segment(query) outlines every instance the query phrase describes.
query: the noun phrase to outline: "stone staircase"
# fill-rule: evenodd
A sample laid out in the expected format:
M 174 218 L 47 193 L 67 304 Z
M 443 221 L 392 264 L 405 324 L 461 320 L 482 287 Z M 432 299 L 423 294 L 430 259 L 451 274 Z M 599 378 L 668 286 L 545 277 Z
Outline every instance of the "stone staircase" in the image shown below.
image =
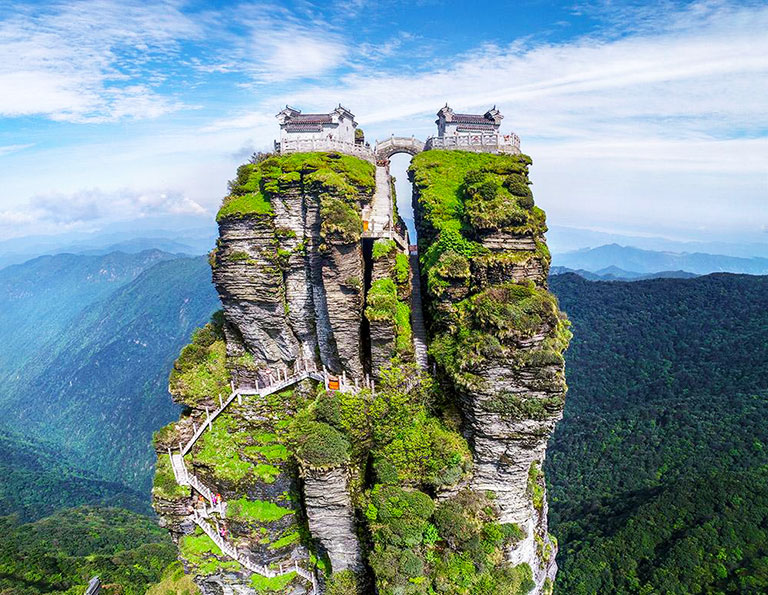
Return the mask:
M 365 238 L 385 238 L 394 240 L 402 250 L 408 250 L 408 239 L 401 236 L 395 228 L 393 220 L 393 207 L 389 173 L 386 166 L 376 166 L 376 189 L 370 206 L 364 209 L 363 217 L 368 225 L 361 236 Z
M 253 563 L 248 556 L 220 534 L 216 527 L 211 526 L 210 519 L 217 525 L 214 514 L 218 514 L 220 518 L 225 518 L 227 503 L 222 499 L 216 498 L 214 492 L 186 467 L 184 457 L 207 429 L 211 429 L 213 421 L 236 399 L 241 403 L 243 396 L 257 396 L 263 398 L 309 378 L 323 383 L 326 389 L 337 383 L 340 391 L 357 392 L 361 389 L 359 381 L 348 382 L 345 373 L 337 377 L 332 375 L 324 368 L 321 373 L 314 364 L 302 366 L 298 365 L 291 375 L 286 369 L 277 369 L 274 374 L 268 373 L 269 380 L 263 387 L 236 389 L 232 384 L 232 392 L 225 401 L 219 396 L 219 408 L 212 412 L 206 407 L 206 421 L 199 427 L 194 423 L 194 434 L 185 445 L 179 444 L 179 451 L 175 453 L 168 449 L 172 468 L 176 482 L 180 485 L 191 487 L 209 503 L 194 509 L 191 515 L 191 520 L 205 532 L 224 554 L 239 562 L 247 570 L 270 578 L 294 572 L 312 584 L 312 595 L 319 594 L 317 579 L 314 573 L 300 566 L 296 560 L 293 564 L 282 564 L 275 569 Z M 374 382 L 367 377 L 363 382 L 363 387 L 375 390 Z
M 418 251 L 412 251 L 409 256 L 410 264 L 413 276 L 411 300 L 411 324 L 412 328 L 415 357 L 417 364 L 425 371 L 428 366 L 428 359 L 427 340 L 423 314 L 421 292 L 421 283 Z

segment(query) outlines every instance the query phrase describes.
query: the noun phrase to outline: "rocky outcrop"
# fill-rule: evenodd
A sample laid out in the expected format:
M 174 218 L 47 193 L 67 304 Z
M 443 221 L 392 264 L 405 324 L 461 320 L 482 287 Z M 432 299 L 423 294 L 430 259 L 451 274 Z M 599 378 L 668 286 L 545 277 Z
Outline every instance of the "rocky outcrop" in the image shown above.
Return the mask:
M 556 549 L 547 532 L 546 488 L 542 470 L 547 440 L 562 412 L 566 388 L 562 353 L 569 339 L 567 325 L 546 285 L 549 257 L 544 240 L 544 214 L 534 206 L 527 183 L 527 157 L 428 151 L 414 159 L 415 216 L 419 232 L 420 288 L 427 315 L 412 314 L 412 272 L 419 269 L 391 239 L 363 240 L 361 213 L 374 192 L 374 165 L 346 156 L 327 154 L 288 155 L 241 167 L 218 216 L 220 237 L 212 257 L 213 276 L 224 310 L 182 353 L 171 376 L 171 393 L 187 407 L 181 420 L 157 435 L 158 464 L 154 506 L 179 544 L 182 558 L 205 594 L 254 593 L 255 587 L 299 595 L 312 589 L 306 572 L 266 586 L 238 563 L 217 552 L 188 516 L 203 503 L 173 482 L 167 451 L 187 442 L 228 393 L 231 385 L 256 388 L 308 365 L 349 379 L 340 393 L 333 377 L 324 388 L 311 381 L 233 400 L 190 449 L 185 463 L 200 481 L 227 501 L 226 514 L 210 513 L 238 550 L 226 550 L 248 568 L 327 559 L 332 572 L 318 582 L 343 591 L 373 584 L 379 594 L 450 592 L 460 588 L 544 592 L 554 577 Z M 420 350 L 417 367 L 411 322 L 426 321 L 434 374 L 426 373 L 425 328 L 419 323 Z M 369 372 L 378 382 L 351 390 Z
M 570 339 L 566 322 L 545 286 L 550 260 L 543 235 L 546 230 L 543 212 L 535 208 L 527 186 L 527 167 L 530 162 L 525 156 L 481 156 L 460 162 L 454 155 L 423 154 L 415 159 L 411 174 L 415 184 L 414 198 L 421 253 L 434 253 L 425 273 L 430 328 L 434 337 L 433 354 L 453 387 L 463 412 L 464 430 L 473 448 L 474 471 L 469 486 L 477 492 L 494 492 L 502 523 L 516 523 L 526 536 L 506 550 L 510 564 L 527 564 L 532 568 L 537 593 L 549 588 L 556 571 L 556 549 L 547 532 L 547 510 L 545 484 L 541 470 L 548 439 L 562 414 L 566 389 L 562 352 Z M 428 181 L 440 176 L 440 167 L 464 167 L 464 179 L 457 184 L 456 193 L 463 196 L 463 208 L 447 214 L 445 206 L 454 197 L 437 194 Z M 457 237 L 449 221 L 461 221 L 464 233 Z
M 220 234 L 213 273 L 213 279 L 218 291 L 224 309 L 228 331 L 227 344 L 231 355 L 240 355 L 245 351 L 269 365 L 291 363 L 301 351 L 302 341 L 311 341 L 313 334 L 294 332 L 294 326 L 288 323 L 286 308 L 288 294 L 275 249 L 276 238 L 273 223 L 269 218 L 226 219 L 219 224 Z M 297 293 L 301 296 L 311 285 L 306 283 Z M 305 324 L 296 329 L 306 331 L 309 321 L 299 320 Z M 312 315 L 311 307 L 304 310 Z
M 181 557 L 204 593 L 254 593 L 248 570 L 214 549 L 190 518 L 192 511 L 211 504 L 175 483 L 166 452 L 185 444 L 230 391 L 230 381 L 242 388 L 261 386 L 287 371 L 310 366 L 362 379 L 361 335 L 364 269 L 360 236 L 359 210 L 373 196 L 373 165 L 326 154 L 301 160 L 281 159 L 241 167 L 219 215 L 219 238 L 211 259 L 214 283 L 222 300 L 223 314 L 198 334 L 177 360 L 170 382 L 175 399 L 189 408 L 179 422 L 161 431 L 155 443 L 160 456 L 153 503 L 162 521 L 179 544 Z M 298 562 L 306 569 L 310 556 L 301 540 L 302 524 L 313 523 L 313 533 L 339 568 L 360 569 L 361 559 L 345 475 L 308 473 L 306 484 L 299 479 L 298 466 L 288 451 L 290 421 L 315 395 L 314 384 L 309 394 L 298 385 L 263 400 L 257 395 L 234 400 L 200 437 L 186 457 L 186 467 L 205 486 L 226 502 L 226 515 L 214 512 L 211 520 L 252 564 L 265 566 Z M 259 578 L 264 588 L 300 595 L 312 589 L 301 576 L 285 578 Z M 307 507 L 302 507 L 299 492 L 306 487 Z M 332 514 L 321 514 L 321 507 L 328 507 Z
M 354 511 L 349 490 L 348 469 L 342 466 L 330 469 L 320 469 L 304 468 L 302 472 L 304 483 L 304 492 L 305 506 L 309 529 L 313 535 L 317 537 L 330 561 L 333 572 L 351 570 L 357 573 L 363 569 L 361 549 L 356 532 Z
M 291 170 L 290 181 L 280 181 L 270 195 L 270 211 L 266 213 L 247 213 L 237 217 L 222 217 L 219 222 L 220 235 L 214 255 L 213 279 L 221 298 L 227 325 L 228 348 L 234 357 L 247 352 L 265 366 L 292 367 L 297 362 L 314 361 L 319 353 L 319 362 L 335 373 L 345 372 L 355 378 L 363 375 L 360 331 L 363 305 L 362 288 L 364 269 L 359 233 L 348 235 L 334 231 L 324 234 L 323 201 L 333 194 L 334 187 L 322 186 Z M 371 200 L 373 185 L 361 188 L 352 203 L 358 209 Z M 338 214 L 329 208 L 326 218 Z
M 394 320 L 390 318 L 373 318 L 369 317 L 368 322 L 369 329 L 370 361 L 371 376 L 378 381 L 380 371 L 388 365 L 396 350 L 396 325 Z M 393 243 L 387 240 L 378 240 L 376 246 L 373 250 L 370 280 L 371 284 L 387 279 L 391 279 L 396 259 L 396 249 Z M 381 253 L 382 245 L 390 248 L 385 252 Z

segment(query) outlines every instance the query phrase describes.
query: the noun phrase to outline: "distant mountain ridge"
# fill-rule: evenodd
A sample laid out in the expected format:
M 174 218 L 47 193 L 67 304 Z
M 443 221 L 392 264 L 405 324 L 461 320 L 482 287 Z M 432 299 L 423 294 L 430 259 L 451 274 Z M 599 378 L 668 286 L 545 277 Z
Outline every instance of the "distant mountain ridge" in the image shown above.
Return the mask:
M 547 242 L 553 254 L 561 254 L 582 249 L 614 244 L 634 247 L 645 250 L 666 252 L 719 254 L 744 258 L 759 257 L 768 258 L 768 233 L 756 231 L 751 233 L 742 233 L 737 241 L 732 237 L 726 240 L 704 235 L 699 231 L 699 238 L 683 240 L 658 235 L 654 236 L 602 231 L 557 225 L 551 225 L 547 234 Z M 692 233 L 680 230 L 679 235 L 689 237 Z M 676 232 L 669 232 L 674 236 Z
M 690 253 L 660 252 L 612 244 L 560 254 L 553 256 L 553 264 L 559 267 L 596 272 L 615 267 L 625 272 L 644 274 L 658 273 L 662 271 L 683 271 L 700 275 L 718 272 L 727 272 L 759 275 L 768 274 L 768 258 L 757 257 L 749 258 L 703 253 Z
M 631 271 L 626 271 L 614 266 L 608 267 L 594 272 L 581 269 L 572 269 L 567 267 L 553 266 L 550 270 L 550 275 L 553 276 L 572 273 L 592 281 L 637 281 L 661 278 L 672 278 L 685 279 L 697 277 L 698 275 L 684 271 L 662 271 L 655 273 L 642 274 Z
M 148 488 L 152 462 L 151 432 L 179 414 L 167 391 L 167 378 L 173 359 L 195 329 L 206 322 L 219 303 L 210 280 L 210 269 L 205 257 L 185 258 L 156 251 L 130 255 L 117 253 L 101 256 L 65 255 L 46 257 L 0 270 L 0 316 L 3 342 L 13 346 L 13 352 L 0 358 L 0 404 L 5 412 L 0 426 L 23 435 L 26 440 L 42 439 L 69 452 L 71 463 L 107 481 L 123 481 L 140 491 Z
M 59 255 L 68 253 L 77 254 L 103 255 L 118 251 L 133 254 L 148 250 L 159 250 L 171 253 L 179 253 L 191 256 L 207 254 L 215 243 L 215 226 L 200 226 L 199 222 L 190 221 L 190 226 L 171 229 L 166 228 L 167 222 L 157 221 L 157 227 L 152 227 L 147 221 L 125 222 L 99 232 L 89 233 L 77 232 L 51 236 L 32 236 L 0 241 L 0 269 L 15 264 L 20 264 L 37 257 Z

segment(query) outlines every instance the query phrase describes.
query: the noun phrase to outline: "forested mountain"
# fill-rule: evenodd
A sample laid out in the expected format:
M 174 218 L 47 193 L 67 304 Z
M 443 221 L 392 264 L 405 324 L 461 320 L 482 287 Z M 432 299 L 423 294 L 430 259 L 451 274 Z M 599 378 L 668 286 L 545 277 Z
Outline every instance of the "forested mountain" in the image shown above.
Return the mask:
M 210 269 L 204 257 L 181 258 L 155 252 L 135 255 L 45 257 L 0 271 L 4 304 L 2 311 L 4 344 L 13 346 L 6 358 L 0 396 L 4 411 L 0 425 L 8 431 L 3 440 L 10 445 L 0 453 L 0 465 L 13 465 L 12 460 L 26 460 L 30 474 L 15 473 L 3 492 L 28 494 L 51 484 L 47 468 L 34 457 L 46 458 L 51 449 L 59 449 L 77 475 L 91 474 L 91 480 L 108 482 L 94 487 L 96 493 L 105 495 L 97 501 L 131 503 L 133 491 L 147 493 L 152 466 L 151 433 L 179 413 L 167 392 L 168 372 L 175 357 L 194 329 L 206 322 L 219 303 L 210 281 Z M 36 505 L 33 497 L 28 505 L 3 501 L 0 512 L 23 509 L 23 515 L 36 517 L 51 509 L 42 501 Z M 57 503 L 69 505 L 96 501 L 78 490 L 54 499 Z M 128 485 L 108 497 L 103 491 L 112 481 Z M 39 514 L 32 510 L 39 504 Z
M 4 381 L 13 378 L 18 371 L 46 354 L 43 348 L 48 342 L 59 337 L 84 308 L 105 298 L 158 262 L 175 258 L 172 254 L 153 250 L 132 254 L 117 252 L 102 256 L 87 256 L 68 254 L 41 257 L 0 270 L 0 328 L 2 332 L 3 348 L 0 353 L 0 404 L 10 395 Z
M 41 594 L 82 595 L 91 576 L 98 575 L 106 587 L 104 593 L 128 595 L 144 595 L 150 585 L 160 580 L 175 558 L 176 549 L 165 531 L 156 525 L 153 519 L 121 509 L 85 507 L 61 511 L 47 518 L 29 524 L 19 524 L 13 517 L 0 517 L 0 593 L 11 595 L 36 595 Z M 157 591 L 158 595 L 167 595 L 166 591 Z M 170 591 L 180 595 L 183 591 Z
M 14 514 L 20 521 L 30 521 L 49 515 L 63 508 L 87 504 L 118 506 L 145 513 L 149 511 L 147 493 L 113 481 L 107 481 L 77 465 L 62 447 L 27 438 L 0 429 L 0 515 Z
M 559 593 L 762 593 L 768 589 L 768 453 L 768 338 L 768 277 L 718 274 L 692 279 L 661 279 L 632 282 L 591 282 L 571 274 L 552 276 L 550 284 L 573 323 L 574 339 L 566 356 L 569 391 L 564 417 L 553 438 L 545 468 L 550 492 L 552 530 L 561 543 L 557 585 Z M 58 508 L 101 501 L 141 510 L 143 493 L 109 481 L 81 464 L 85 446 L 115 462 L 143 456 L 134 436 L 148 446 L 150 431 L 176 413 L 166 407 L 165 385 L 170 364 L 193 327 L 202 324 L 216 306 L 207 264 L 202 258 L 160 260 L 79 310 L 44 345 L 45 363 L 30 365 L 30 375 L 17 378 L 15 387 L 37 382 L 43 389 L 14 402 L 12 426 L 44 428 L 34 417 L 36 412 L 51 425 L 52 444 L 5 431 L 0 434 L 0 511 L 19 514 L 22 521 L 48 515 Z M 0 585 L 29 593 L 50 592 L 58 564 L 82 564 L 57 547 L 42 568 L 31 556 L 19 567 L 18 554 L 52 547 L 33 526 L 7 524 L 1 552 L 13 571 Z M 147 569 L 146 580 L 157 580 L 170 551 L 153 544 L 146 557 L 137 559 L 134 546 L 117 560 Z M 92 513 L 67 512 L 41 522 L 44 528 L 68 518 L 73 530 L 67 539 L 101 523 Z M 143 521 L 116 513 L 107 517 L 115 530 L 125 531 Z M 83 564 L 84 573 L 100 571 L 105 545 L 93 548 L 98 564 Z M 62 278 L 54 281 L 72 295 L 78 281 Z M 21 590 L 19 577 L 28 572 L 38 577 Z M 122 575 L 121 584 L 141 584 L 143 569 L 135 579 Z M 63 429 L 79 419 L 71 438 Z M 71 574 L 60 585 L 79 584 Z M 146 475 L 144 462 L 131 471 Z M 147 536 L 137 532 L 135 544 Z
M 561 593 L 764 593 L 768 585 L 768 425 L 768 277 L 717 274 L 688 280 L 664 279 L 626 283 L 589 282 L 575 275 L 554 276 L 550 284 L 573 323 L 574 339 L 566 357 L 569 392 L 564 418 L 553 436 L 546 468 L 550 490 L 552 530 L 561 542 L 557 585 Z

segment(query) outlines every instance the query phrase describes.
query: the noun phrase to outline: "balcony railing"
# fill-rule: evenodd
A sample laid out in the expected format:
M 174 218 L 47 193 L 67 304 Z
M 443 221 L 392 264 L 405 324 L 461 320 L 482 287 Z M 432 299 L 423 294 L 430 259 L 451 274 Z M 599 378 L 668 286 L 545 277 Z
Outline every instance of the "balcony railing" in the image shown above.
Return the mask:
M 275 141 L 275 151 L 282 154 L 300 152 L 338 152 L 362 158 L 370 161 L 374 161 L 374 153 L 369 146 L 329 139 L 295 139 Z
M 507 135 L 497 134 L 471 133 L 469 134 L 459 134 L 444 136 L 431 137 L 427 139 L 425 146 L 425 150 L 433 149 L 456 150 L 462 150 L 482 152 L 488 152 L 511 153 L 516 154 L 520 153 L 520 137 L 513 133 Z

